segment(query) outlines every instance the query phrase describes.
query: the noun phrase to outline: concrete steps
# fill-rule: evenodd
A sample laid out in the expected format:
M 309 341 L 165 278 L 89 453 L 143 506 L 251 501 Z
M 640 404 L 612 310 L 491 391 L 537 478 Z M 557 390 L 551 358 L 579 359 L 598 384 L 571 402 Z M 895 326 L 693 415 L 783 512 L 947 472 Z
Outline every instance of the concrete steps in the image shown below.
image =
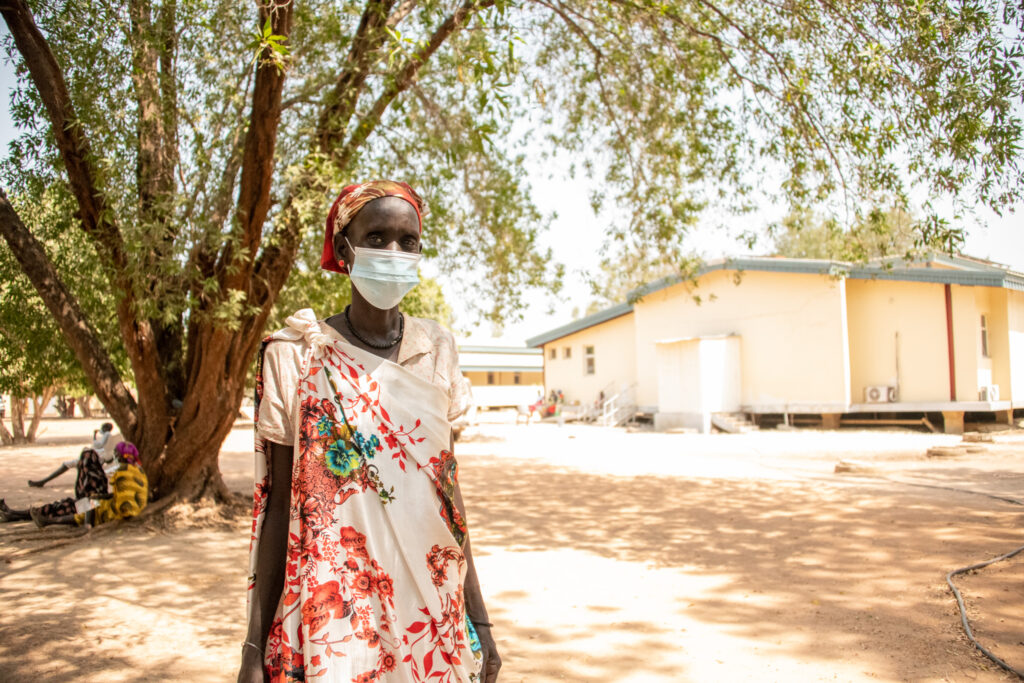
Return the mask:
M 730 433 L 744 433 L 754 431 L 758 429 L 749 419 L 745 413 L 713 413 L 711 417 L 711 425 L 723 432 Z

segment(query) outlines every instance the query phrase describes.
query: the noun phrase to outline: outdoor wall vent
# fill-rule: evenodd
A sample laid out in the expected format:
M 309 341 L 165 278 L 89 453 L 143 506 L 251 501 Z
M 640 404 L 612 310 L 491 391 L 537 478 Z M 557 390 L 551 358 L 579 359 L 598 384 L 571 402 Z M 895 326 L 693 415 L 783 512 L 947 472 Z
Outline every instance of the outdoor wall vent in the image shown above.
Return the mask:
M 864 391 L 866 403 L 891 403 L 897 401 L 897 391 L 895 386 L 875 385 L 877 386 L 867 386 Z

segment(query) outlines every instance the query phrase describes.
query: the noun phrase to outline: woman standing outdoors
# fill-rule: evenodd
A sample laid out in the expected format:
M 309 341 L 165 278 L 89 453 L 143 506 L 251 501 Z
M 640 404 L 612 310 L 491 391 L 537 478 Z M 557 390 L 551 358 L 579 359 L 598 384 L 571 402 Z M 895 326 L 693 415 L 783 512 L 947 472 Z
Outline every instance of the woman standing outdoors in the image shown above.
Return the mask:
M 249 621 L 238 681 L 414 682 L 496 682 L 500 663 L 472 559 L 451 434 L 451 422 L 466 409 L 468 394 L 451 333 L 432 321 L 405 316 L 398 311 L 399 301 L 417 283 L 423 203 L 408 184 L 381 180 L 345 187 L 332 206 L 327 221 L 321 267 L 351 276 L 352 306 L 320 322 L 308 308 L 287 319 L 287 327 L 265 340 L 257 371 L 256 488 L 250 564 Z

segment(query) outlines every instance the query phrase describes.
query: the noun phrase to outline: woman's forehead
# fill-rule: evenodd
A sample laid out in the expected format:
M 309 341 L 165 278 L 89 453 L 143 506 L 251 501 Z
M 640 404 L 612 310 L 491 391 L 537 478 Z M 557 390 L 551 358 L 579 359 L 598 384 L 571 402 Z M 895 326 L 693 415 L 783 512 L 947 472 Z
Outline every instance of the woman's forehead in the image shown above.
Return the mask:
M 403 227 L 411 224 L 415 230 L 419 232 L 419 219 L 414 207 L 402 198 L 391 196 L 387 196 L 373 200 L 365 205 L 353 218 L 349 224 L 349 228 Z

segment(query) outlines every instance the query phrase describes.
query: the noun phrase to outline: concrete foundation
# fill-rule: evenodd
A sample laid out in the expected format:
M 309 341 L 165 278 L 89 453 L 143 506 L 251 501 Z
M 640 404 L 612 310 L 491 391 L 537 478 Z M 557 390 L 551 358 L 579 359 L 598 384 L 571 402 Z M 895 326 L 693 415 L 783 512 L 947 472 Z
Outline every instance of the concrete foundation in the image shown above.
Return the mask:
M 654 428 L 658 431 L 665 431 L 678 428 L 694 429 L 701 433 L 710 433 L 711 429 L 711 417 L 710 413 L 705 414 L 699 413 L 667 412 L 658 412 L 654 414 Z
M 964 411 L 942 411 L 944 427 L 944 432 L 948 434 L 963 434 L 964 430 Z
M 1011 426 L 1015 424 L 1014 419 L 1013 410 L 1000 410 L 995 412 L 995 418 L 998 423 L 1006 424 Z
M 836 430 L 840 428 L 840 420 L 843 414 L 837 413 L 821 413 L 822 421 L 821 428 L 827 430 Z

